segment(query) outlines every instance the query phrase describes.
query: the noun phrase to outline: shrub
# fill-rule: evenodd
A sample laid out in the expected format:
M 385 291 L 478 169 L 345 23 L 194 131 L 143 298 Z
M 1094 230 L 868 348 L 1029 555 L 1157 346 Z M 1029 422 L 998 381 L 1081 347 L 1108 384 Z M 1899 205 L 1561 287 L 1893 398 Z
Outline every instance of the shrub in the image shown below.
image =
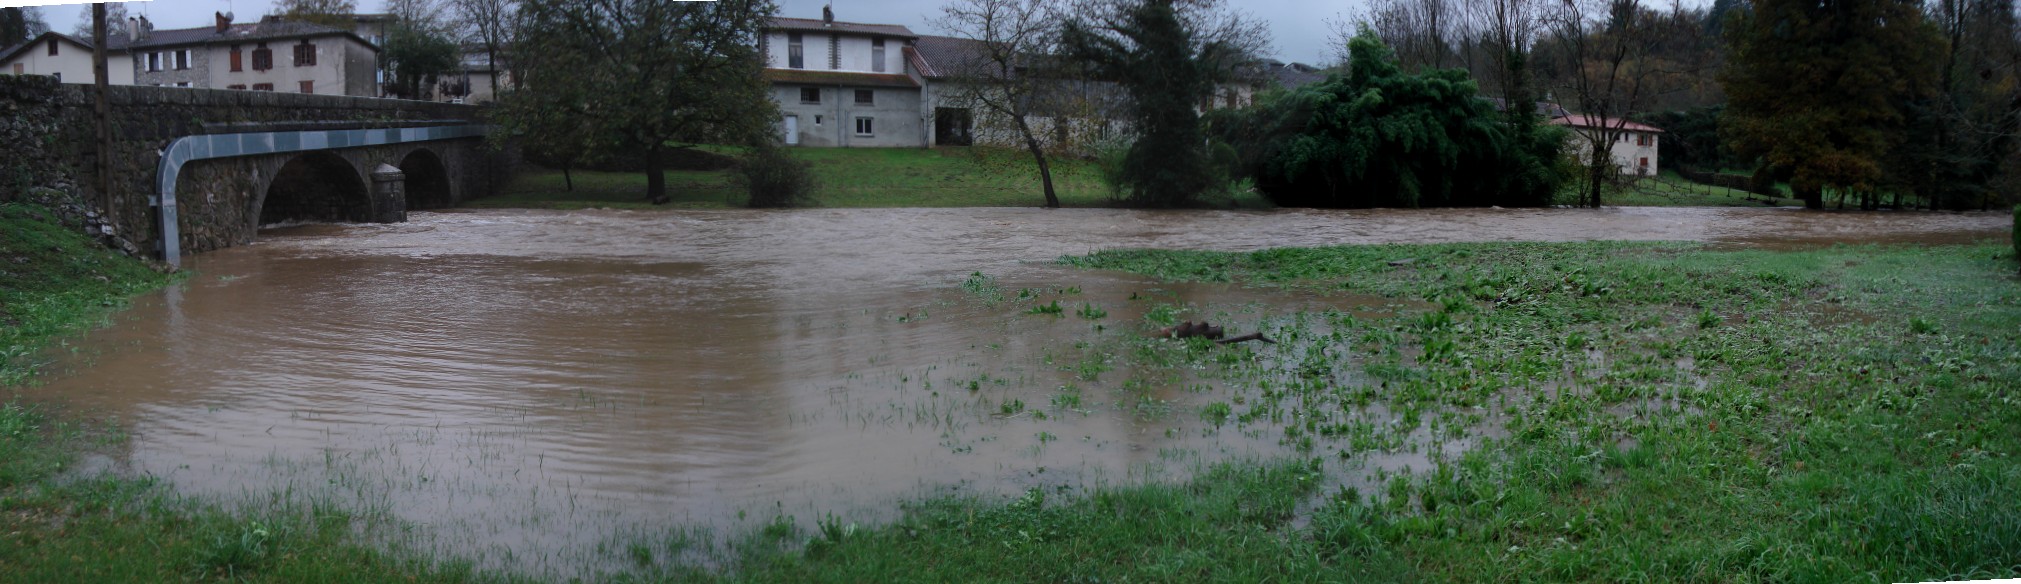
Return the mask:
M 758 147 L 739 165 L 736 176 L 749 195 L 748 206 L 760 208 L 778 208 L 803 206 L 811 203 L 816 184 L 810 165 L 789 155 L 785 149 L 777 147 Z

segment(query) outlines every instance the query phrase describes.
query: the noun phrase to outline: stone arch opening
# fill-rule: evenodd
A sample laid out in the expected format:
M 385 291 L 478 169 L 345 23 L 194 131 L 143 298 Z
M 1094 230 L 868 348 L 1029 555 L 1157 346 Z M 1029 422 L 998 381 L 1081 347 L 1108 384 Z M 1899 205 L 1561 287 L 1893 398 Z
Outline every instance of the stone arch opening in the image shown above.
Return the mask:
M 454 200 L 447 171 L 439 156 L 425 148 L 417 148 L 406 155 L 397 165 L 405 176 L 404 183 L 407 210 L 437 209 L 450 207 Z
M 310 152 L 292 159 L 282 166 L 268 186 L 260 208 L 259 225 L 264 226 L 293 221 L 366 222 L 371 218 L 371 203 L 368 187 L 352 165 L 342 157 L 329 152 Z

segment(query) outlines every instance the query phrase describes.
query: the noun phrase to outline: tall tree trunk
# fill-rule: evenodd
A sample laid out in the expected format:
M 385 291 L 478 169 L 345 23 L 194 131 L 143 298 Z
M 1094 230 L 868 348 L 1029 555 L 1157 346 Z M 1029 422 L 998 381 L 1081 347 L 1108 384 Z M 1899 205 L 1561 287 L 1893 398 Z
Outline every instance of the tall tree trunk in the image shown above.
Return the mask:
M 647 200 L 651 203 L 656 205 L 668 203 L 670 199 L 666 194 L 665 177 L 661 162 L 662 145 L 656 140 L 646 149 L 645 158 L 645 169 L 647 176 Z
M 1019 130 L 1023 136 L 1029 152 L 1034 156 L 1040 171 L 1043 185 L 1046 208 L 1057 208 L 1061 206 L 1056 194 L 1054 185 L 1050 172 L 1049 163 L 1041 146 L 1030 127 L 1024 115 L 1017 113 L 1011 113 L 1012 117 L 1016 120 Z
M 573 192 L 572 173 L 571 174 L 572 162 L 566 160 L 562 162 L 562 170 L 564 174 L 566 189 L 569 192 Z

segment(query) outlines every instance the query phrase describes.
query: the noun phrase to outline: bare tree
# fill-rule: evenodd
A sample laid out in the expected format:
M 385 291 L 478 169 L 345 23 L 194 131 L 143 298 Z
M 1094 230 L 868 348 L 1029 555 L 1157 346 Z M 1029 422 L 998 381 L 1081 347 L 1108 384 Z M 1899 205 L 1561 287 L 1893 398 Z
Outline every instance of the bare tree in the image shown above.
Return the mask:
M 1347 61 L 1346 44 L 1364 26 L 1376 34 L 1395 54 L 1401 67 L 1408 72 L 1418 72 L 1426 69 L 1445 68 L 1462 63 L 1463 56 L 1460 47 L 1473 33 L 1461 0 L 1372 0 L 1366 12 L 1357 19 L 1333 23 L 1336 46 L 1341 52 L 1339 56 L 1343 63 Z
M 1662 15 L 1644 8 L 1641 0 L 1558 0 L 1544 9 L 1541 19 L 1550 37 L 1537 49 L 1539 66 L 1551 87 L 1583 116 L 1586 123 L 1571 126 L 1581 141 L 1580 161 L 1584 168 L 1577 205 L 1600 207 L 1603 188 L 1619 181 L 1620 173 L 1612 158 L 1612 145 L 1623 137 L 1629 116 L 1642 112 L 1651 97 L 1670 89 L 1678 72 L 1673 65 L 1655 57 L 1668 27 L 1659 26 Z
M 106 2 L 106 33 L 109 38 L 123 38 L 126 34 L 127 11 L 123 2 Z M 91 38 L 94 34 L 94 4 L 85 4 L 81 9 L 80 20 L 73 30 L 73 35 L 82 38 Z
M 511 0 L 450 0 L 455 12 L 456 23 L 464 38 L 480 47 L 486 55 L 492 90 L 497 93 L 500 89 L 499 79 L 500 55 L 511 42 L 513 7 Z
M 945 64 L 953 81 L 944 95 L 946 101 L 983 114 L 976 120 L 986 136 L 1008 133 L 1021 143 L 1036 162 L 1042 182 L 1046 208 L 1060 207 L 1049 163 L 1047 146 L 1034 126 L 1035 109 L 1050 80 L 1037 69 L 1053 53 L 1059 31 L 1053 22 L 1055 8 L 1051 0 L 959 0 L 946 6 L 935 23 L 956 37 L 972 41 L 958 45 L 954 62 Z

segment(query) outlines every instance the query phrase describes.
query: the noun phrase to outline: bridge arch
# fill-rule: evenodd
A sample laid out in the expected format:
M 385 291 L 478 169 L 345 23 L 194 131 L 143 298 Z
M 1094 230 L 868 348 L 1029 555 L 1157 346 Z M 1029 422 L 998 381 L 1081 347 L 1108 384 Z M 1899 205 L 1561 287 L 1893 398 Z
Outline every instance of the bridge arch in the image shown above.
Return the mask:
M 397 165 L 404 175 L 404 191 L 407 210 L 437 209 L 451 207 L 455 199 L 447 169 L 439 155 L 427 148 L 416 148 L 405 155 Z
M 327 151 L 311 151 L 292 158 L 277 171 L 262 193 L 257 225 L 262 226 L 291 221 L 366 222 L 372 215 L 370 192 L 366 182 L 352 163 L 340 155 Z

